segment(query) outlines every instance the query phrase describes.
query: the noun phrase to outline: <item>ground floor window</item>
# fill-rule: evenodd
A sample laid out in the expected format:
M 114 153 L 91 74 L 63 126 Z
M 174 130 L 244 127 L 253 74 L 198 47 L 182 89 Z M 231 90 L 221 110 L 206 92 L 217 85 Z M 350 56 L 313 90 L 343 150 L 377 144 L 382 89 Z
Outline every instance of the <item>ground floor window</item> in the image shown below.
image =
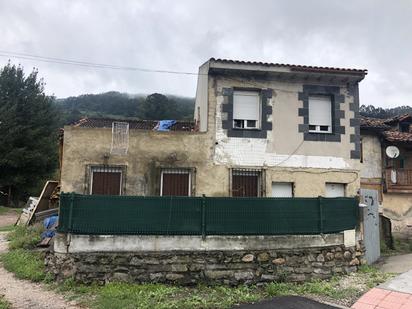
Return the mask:
M 344 197 L 345 195 L 345 184 L 341 183 L 326 183 L 325 186 L 325 197 Z
M 90 194 L 111 195 L 122 195 L 122 168 L 118 167 L 102 166 L 97 167 L 91 167 L 91 173 L 90 182 L 91 180 L 90 189 Z
M 272 197 L 293 197 L 293 183 L 291 182 L 272 182 Z
M 233 197 L 257 197 L 262 196 L 262 178 L 261 174 L 262 174 L 260 170 L 238 169 L 232 169 L 232 176 L 231 180 L 232 184 L 231 192 Z
M 161 169 L 161 175 L 160 196 L 191 196 L 191 169 L 178 169 L 173 168 L 169 169 Z

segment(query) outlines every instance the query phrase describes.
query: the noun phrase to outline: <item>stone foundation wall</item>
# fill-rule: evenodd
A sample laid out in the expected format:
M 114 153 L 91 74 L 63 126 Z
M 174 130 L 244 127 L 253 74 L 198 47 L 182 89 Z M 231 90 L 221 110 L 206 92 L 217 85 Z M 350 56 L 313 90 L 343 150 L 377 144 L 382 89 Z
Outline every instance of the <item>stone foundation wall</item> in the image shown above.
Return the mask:
M 102 283 L 112 281 L 176 283 L 184 285 L 196 284 L 200 282 L 211 283 L 220 283 L 232 285 L 274 281 L 290 281 L 299 282 L 315 278 L 325 279 L 337 274 L 345 274 L 356 271 L 359 265 L 366 263 L 363 257 L 364 247 L 357 242 L 356 246 L 348 247 L 337 245 L 319 248 L 295 249 L 260 250 L 191 251 L 143 252 L 95 252 L 49 253 L 46 259 L 47 269 L 59 279 L 72 277 L 76 280 L 85 283 L 97 282 Z

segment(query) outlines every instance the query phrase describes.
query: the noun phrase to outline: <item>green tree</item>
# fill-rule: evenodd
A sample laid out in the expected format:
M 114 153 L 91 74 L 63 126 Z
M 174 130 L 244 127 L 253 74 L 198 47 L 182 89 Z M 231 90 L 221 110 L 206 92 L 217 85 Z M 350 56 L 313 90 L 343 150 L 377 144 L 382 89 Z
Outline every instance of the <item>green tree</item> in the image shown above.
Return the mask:
M 166 96 L 158 93 L 153 93 L 155 94 L 148 95 L 145 100 L 140 107 L 140 118 L 150 120 L 179 119 L 179 114 L 177 108 L 176 102 L 172 99 L 170 99 Z
M 38 71 L 34 69 L 28 76 L 25 75 L 22 67 L 9 64 L 0 70 L 0 186 L 4 191 L 9 192 L 8 205 L 12 198 L 15 202 L 24 194 L 31 193 L 43 181 L 54 172 L 57 166 L 57 119 L 52 102 L 53 98 L 48 96 L 44 92 L 44 83 L 42 79 L 38 79 Z

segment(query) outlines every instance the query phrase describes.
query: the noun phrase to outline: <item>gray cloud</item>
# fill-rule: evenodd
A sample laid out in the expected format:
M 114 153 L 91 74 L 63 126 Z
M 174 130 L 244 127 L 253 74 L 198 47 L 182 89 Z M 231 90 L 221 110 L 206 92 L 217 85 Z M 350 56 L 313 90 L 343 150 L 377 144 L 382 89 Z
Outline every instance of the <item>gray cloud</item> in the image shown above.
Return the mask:
M 410 59 L 412 23 L 412 1 L 356 1 L 318 0 L 300 1 L 240 0 L 178 1 L 155 0 L 137 1 L 85 1 L 76 0 L 14 1 L 0 0 L 0 49 L 46 56 L 117 65 L 196 72 L 199 65 L 211 57 L 327 66 L 367 68 L 370 72 L 361 85 L 361 103 L 385 107 L 412 104 L 409 100 L 409 92 L 412 87 L 412 63 Z M 22 63 L 25 68 L 38 67 L 47 84 L 46 91 L 60 97 L 113 90 L 135 93 L 160 92 L 195 96 L 196 77 L 188 76 L 95 69 L 12 58 L 12 62 Z M 8 59 L 0 56 L 0 65 L 4 65 Z

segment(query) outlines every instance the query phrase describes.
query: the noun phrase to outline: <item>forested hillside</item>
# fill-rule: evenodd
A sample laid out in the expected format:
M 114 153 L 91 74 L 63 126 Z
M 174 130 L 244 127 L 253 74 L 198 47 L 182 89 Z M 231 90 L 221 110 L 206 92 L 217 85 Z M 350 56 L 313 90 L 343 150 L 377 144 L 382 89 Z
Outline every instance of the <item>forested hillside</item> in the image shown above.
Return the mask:
M 402 115 L 407 113 L 412 114 L 412 107 L 410 106 L 402 106 L 391 108 L 387 108 L 375 107 L 372 105 L 367 105 L 369 106 L 362 105 L 360 108 L 360 114 L 363 116 L 369 117 L 380 118 L 384 119 L 391 118 L 395 116 Z
M 125 119 L 129 118 L 138 119 L 146 119 L 159 120 L 164 119 L 187 120 L 193 119 L 194 103 L 194 98 L 189 98 L 156 93 L 148 95 L 132 95 L 125 93 L 121 93 L 112 91 L 100 94 L 87 94 L 78 96 L 55 100 L 56 106 L 60 113 L 61 117 L 60 121 L 62 125 L 73 123 L 83 117 L 95 117 Z

